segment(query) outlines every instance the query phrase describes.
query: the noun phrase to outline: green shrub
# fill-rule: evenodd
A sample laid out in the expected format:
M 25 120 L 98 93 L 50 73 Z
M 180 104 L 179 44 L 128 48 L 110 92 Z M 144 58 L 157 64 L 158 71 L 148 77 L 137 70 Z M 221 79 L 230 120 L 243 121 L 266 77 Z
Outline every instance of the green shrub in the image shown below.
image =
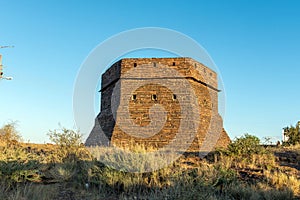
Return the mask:
M 16 122 L 11 122 L 7 124 L 6 124 L 1 128 L 0 129 L 0 141 L 5 142 L 6 144 L 16 141 L 14 142 L 19 142 L 21 139 L 21 137 L 19 133 L 16 128 Z
M 230 154 L 243 156 L 248 157 L 254 154 L 259 154 L 264 152 L 264 148 L 260 145 L 260 141 L 258 137 L 249 134 L 245 134 L 245 135 L 239 138 L 236 138 L 233 142 L 228 145 L 228 150 Z
M 59 146 L 65 148 L 70 148 L 68 149 L 75 148 L 81 145 L 82 141 L 82 135 L 77 131 L 76 131 L 62 127 L 60 129 L 50 130 L 48 133 L 48 134 L 50 141 Z
M 88 179 L 88 173 L 93 164 L 91 155 L 89 151 L 85 147 L 82 142 L 82 135 L 77 131 L 72 130 L 62 127 L 62 128 L 47 132 L 50 139 L 56 146 L 56 150 L 50 155 L 51 159 L 52 165 L 49 171 L 50 173 L 50 177 L 59 182 L 72 182 L 77 184 L 75 185 L 82 185 L 86 183 Z
M 82 142 L 82 135 L 77 131 L 76 131 L 62 127 L 60 129 L 50 130 L 48 134 L 50 141 L 54 143 L 57 147 L 56 152 L 51 154 L 53 163 L 54 162 L 75 162 L 79 160 L 80 159 L 89 159 L 90 157 L 89 153 L 84 146 Z
M 293 145 L 300 144 L 300 133 L 299 126 L 298 122 L 295 127 L 293 126 L 288 127 L 284 128 L 284 132 L 285 136 L 289 137 L 287 141 L 284 141 L 284 145 Z

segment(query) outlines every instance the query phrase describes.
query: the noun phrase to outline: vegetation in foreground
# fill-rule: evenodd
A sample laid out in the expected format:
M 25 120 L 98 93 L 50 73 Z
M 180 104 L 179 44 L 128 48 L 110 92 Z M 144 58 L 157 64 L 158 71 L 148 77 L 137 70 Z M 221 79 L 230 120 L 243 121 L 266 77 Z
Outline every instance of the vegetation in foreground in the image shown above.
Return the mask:
M 17 141 L 20 139 L 13 123 L 9 124 L 0 129 L 0 199 L 19 199 L 23 200 L 46 199 L 155 199 L 290 199 L 300 199 L 300 181 L 299 166 L 300 146 L 278 147 L 264 147 L 259 144 L 259 139 L 247 134 L 231 143 L 227 149 L 219 150 L 210 154 L 203 160 L 187 155 L 165 168 L 151 172 L 143 173 L 131 173 L 114 169 L 110 166 L 101 164 L 101 159 L 111 159 L 111 162 L 117 162 L 124 158 L 117 154 L 106 157 L 107 153 L 112 153 L 107 149 L 102 148 L 92 149 L 98 154 L 99 162 L 81 143 L 81 137 L 77 132 L 63 128 L 49 132 L 49 137 L 55 144 L 46 144 L 42 145 L 21 143 Z M 137 167 L 144 167 L 152 161 L 146 160 L 141 163 L 133 163 Z M 126 160 L 129 164 L 135 160 L 131 157 Z M 138 151 L 143 155 L 143 151 L 139 146 Z

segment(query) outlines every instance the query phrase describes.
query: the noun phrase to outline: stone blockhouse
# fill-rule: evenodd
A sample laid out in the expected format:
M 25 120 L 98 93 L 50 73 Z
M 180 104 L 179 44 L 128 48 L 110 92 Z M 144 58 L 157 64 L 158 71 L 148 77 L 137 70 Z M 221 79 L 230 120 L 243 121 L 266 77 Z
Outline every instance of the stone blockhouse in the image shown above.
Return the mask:
M 176 58 L 130 58 L 122 59 L 115 63 L 102 75 L 101 90 L 101 110 L 95 121 L 95 125 L 86 141 L 86 146 L 107 145 L 114 145 L 120 147 L 124 147 L 134 143 L 138 143 L 156 148 L 161 148 L 176 140 L 183 141 L 191 135 L 190 129 L 195 129 L 196 133 L 191 140 L 188 151 L 205 151 L 211 147 L 225 147 L 231 141 L 223 127 L 223 121 L 218 112 L 218 93 L 221 92 L 218 88 L 217 74 L 212 70 L 191 58 L 178 57 Z M 155 112 L 151 116 L 151 108 L 158 105 L 157 109 L 162 108 L 163 113 Z M 191 95 L 187 94 L 190 90 L 196 98 L 196 101 L 191 100 Z M 186 121 L 189 125 L 183 126 L 183 118 L 187 118 Z M 182 133 L 179 139 L 177 135 L 180 130 Z M 188 119 L 191 114 L 196 117 Z M 150 133 L 148 129 L 151 129 L 155 133 Z M 189 86 L 191 90 L 184 89 Z M 179 81 L 185 81 L 184 85 Z M 182 105 L 185 103 L 189 105 Z

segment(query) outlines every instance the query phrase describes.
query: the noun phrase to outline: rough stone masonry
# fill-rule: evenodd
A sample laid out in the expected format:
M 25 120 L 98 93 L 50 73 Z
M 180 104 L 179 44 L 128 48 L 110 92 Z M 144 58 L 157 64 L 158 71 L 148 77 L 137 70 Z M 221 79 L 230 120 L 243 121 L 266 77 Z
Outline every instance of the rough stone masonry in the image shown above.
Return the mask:
M 179 131 L 183 132 L 179 140 L 181 141 L 189 137 L 190 129 L 195 129 L 196 133 L 193 137 L 191 142 L 187 151 L 198 152 L 203 146 L 224 147 L 229 144 L 230 139 L 223 127 L 223 121 L 218 112 L 218 93 L 222 91 L 218 90 L 217 74 L 212 70 L 191 58 L 181 57 L 174 58 L 130 58 L 122 59 L 115 63 L 102 75 L 101 91 L 101 110 L 95 120 L 95 125 L 86 141 L 86 146 L 111 145 L 119 147 L 126 147 L 134 143 L 142 144 L 148 147 L 161 148 L 167 145 L 176 139 Z M 181 102 L 189 102 L 188 111 L 192 114 L 198 114 L 196 119 L 189 119 L 198 127 L 183 126 L 183 112 L 184 106 Z M 187 89 L 181 90 L 187 85 L 181 85 L 180 80 L 186 81 L 196 97 L 196 102 L 189 101 L 189 95 L 186 94 Z M 151 112 L 152 107 L 159 108 L 164 112 Z M 164 84 L 159 84 L 162 80 Z M 138 129 L 140 134 L 136 134 Z M 170 69 L 173 74 L 170 75 Z M 200 113 L 192 113 L 196 111 Z

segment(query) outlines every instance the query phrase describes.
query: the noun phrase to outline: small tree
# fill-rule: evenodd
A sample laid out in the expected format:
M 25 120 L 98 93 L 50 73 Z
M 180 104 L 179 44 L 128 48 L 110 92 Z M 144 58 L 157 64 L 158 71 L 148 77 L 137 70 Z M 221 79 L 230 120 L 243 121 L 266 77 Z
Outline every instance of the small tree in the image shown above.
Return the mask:
M 239 138 L 236 138 L 233 142 L 228 145 L 228 148 L 229 152 L 235 155 L 248 156 L 255 154 L 261 153 L 263 152 L 263 148 L 260 144 L 260 141 L 258 137 L 249 134 L 245 134 L 245 135 Z
M 295 127 L 291 125 L 290 127 L 286 127 L 284 132 L 285 136 L 289 137 L 288 138 L 288 140 L 283 144 L 292 145 L 300 144 L 300 137 L 299 122 L 298 122 Z
M 49 130 L 48 134 L 50 141 L 57 145 L 58 146 L 58 150 L 57 155 L 60 159 L 64 159 L 71 156 L 79 157 L 82 151 L 82 135 L 77 131 L 71 130 L 63 127 L 59 128 L 61 129 Z
M 19 133 L 16 128 L 16 122 L 11 122 L 6 124 L 1 128 L 0 129 L 0 141 L 2 141 L 6 143 L 10 143 L 14 141 L 18 141 L 17 142 L 21 141 L 21 137 Z
M 62 127 L 60 129 L 50 130 L 48 133 L 48 134 L 50 141 L 62 147 L 70 148 L 75 146 L 80 146 L 80 145 L 82 142 L 81 138 L 82 138 L 81 134 L 77 131 L 72 130 Z
M 82 143 L 82 135 L 77 131 L 76 131 L 62 127 L 60 129 L 50 130 L 48 133 L 49 138 L 52 142 L 56 144 L 57 147 L 56 152 L 51 154 L 52 158 L 52 162 L 54 162 L 55 166 L 51 172 L 52 176 L 58 179 L 71 181 L 72 180 L 78 184 L 82 184 L 87 182 L 88 173 L 90 168 L 90 164 L 89 164 L 83 160 L 87 160 L 91 161 L 92 159 L 90 152 L 88 151 Z

